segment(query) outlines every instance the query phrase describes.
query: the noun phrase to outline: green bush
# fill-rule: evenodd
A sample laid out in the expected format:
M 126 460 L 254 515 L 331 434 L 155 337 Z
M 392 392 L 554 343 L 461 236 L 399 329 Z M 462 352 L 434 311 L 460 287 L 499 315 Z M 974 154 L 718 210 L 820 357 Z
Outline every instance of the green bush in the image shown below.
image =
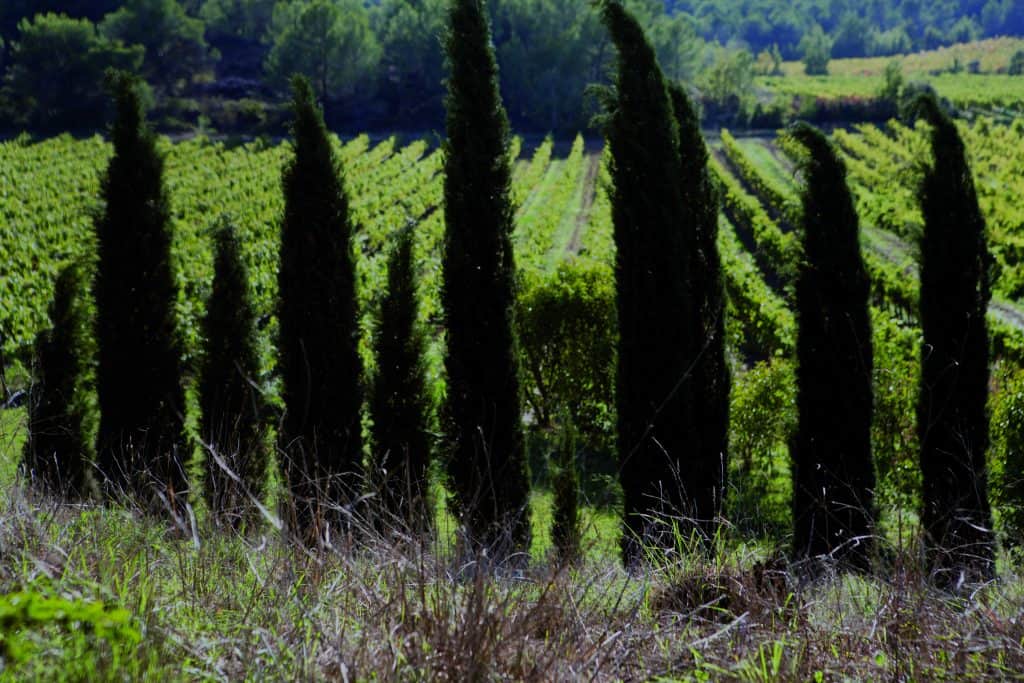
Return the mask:
M 1024 370 L 1001 366 L 996 373 L 998 391 L 992 407 L 992 448 L 991 457 L 993 501 L 998 512 L 998 527 L 1005 547 L 1019 551 L 1024 543 Z
M 758 363 L 734 378 L 731 396 L 730 419 L 730 461 L 734 466 L 728 515 L 733 522 L 759 533 L 787 529 L 789 524 L 790 483 L 786 448 L 796 427 L 796 391 L 794 366 L 789 360 L 777 359 Z
M 614 387 L 617 329 L 614 282 L 607 265 L 585 260 L 563 261 L 551 274 L 537 274 L 521 277 L 517 306 L 517 319 L 522 360 L 524 390 L 538 426 L 550 426 L 559 414 L 568 414 L 579 432 L 583 445 L 589 449 L 611 451 L 614 433 Z

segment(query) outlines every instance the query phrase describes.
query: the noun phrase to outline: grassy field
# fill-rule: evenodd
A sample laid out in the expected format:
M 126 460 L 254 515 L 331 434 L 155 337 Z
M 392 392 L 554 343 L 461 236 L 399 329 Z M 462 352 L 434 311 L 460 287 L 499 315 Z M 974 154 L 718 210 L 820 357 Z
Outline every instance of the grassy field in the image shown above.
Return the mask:
M 931 51 L 887 57 L 836 59 L 829 61 L 829 75 L 811 77 L 805 74 L 802 61 L 784 62 L 780 76 L 761 76 L 756 79 L 757 87 L 767 96 L 829 101 L 836 100 L 868 100 L 877 97 L 883 86 L 885 67 L 892 62 L 898 63 L 906 81 L 929 83 L 943 97 L 964 111 L 998 113 L 1007 110 L 1019 113 L 1024 99 L 1024 77 L 1007 75 L 1006 71 L 1013 55 L 1024 48 L 1024 38 L 999 38 L 956 45 Z M 971 73 L 971 64 L 976 65 L 977 73 Z
M 957 61 L 965 71 L 970 63 L 977 62 L 980 73 L 999 73 L 1007 69 L 1014 54 L 1020 50 L 1024 50 L 1024 39 L 1004 37 L 954 45 L 910 54 L 882 57 L 833 59 L 829 64 L 829 71 L 832 76 L 880 77 L 889 63 L 895 61 L 900 63 L 905 75 L 918 76 L 951 69 Z M 782 69 L 787 77 L 804 75 L 803 62 L 793 61 L 783 63 Z

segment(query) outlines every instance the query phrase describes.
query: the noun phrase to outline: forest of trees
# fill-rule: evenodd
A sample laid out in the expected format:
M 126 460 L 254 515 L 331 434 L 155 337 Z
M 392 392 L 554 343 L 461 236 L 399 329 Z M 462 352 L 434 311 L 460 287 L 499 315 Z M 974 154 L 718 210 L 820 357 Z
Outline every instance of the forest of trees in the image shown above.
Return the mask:
M 443 57 L 444 3 L 438 0 L 10 0 L 0 4 L 0 67 L 4 73 L 0 97 L 0 129 L 98 129 L 106 119 L 99 85 L 105 68 L 114 67 L 143 75 L 158 98 L 163 127 L 214 117 L 221 127 L 254 129 L 276 118 L 283 125 L 290 76 L 297 71 L 309 77 L 329 123 L 439 128 L 443 120 Z M 861 3 L 844 0 L 726 0 L 631 0 L 627 5 L 645 29 L 665 74 L 699 89 L 706 100 L 719 104 L 745 92 L 757 55 L 788 59 L 891 55 L 992 36 L 1024 34 L 1024 6 L 1013 0 L 946 1 L 882 0 Z M 494 45 L 502 75 L 501 88 L 512 124 L 518 129 L 577 131 L 586 127 L 597 107 L 582 96 L 587 85 L 608 79 L 613 49 L 588 0 L 498 0 L 488 5 Z

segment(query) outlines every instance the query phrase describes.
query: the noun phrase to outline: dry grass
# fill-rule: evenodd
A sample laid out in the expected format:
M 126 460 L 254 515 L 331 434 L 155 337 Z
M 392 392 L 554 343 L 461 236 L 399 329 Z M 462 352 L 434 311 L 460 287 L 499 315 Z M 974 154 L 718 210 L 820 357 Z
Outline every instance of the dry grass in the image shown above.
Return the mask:
M 125 607 L 142 633 L 140 644 L 108 642 L 79 629 L 34 626 L 19 633 L 33 654 L 20 662 L 6 661 L 4 675 L 15 679 L 412 680 L 743 680 L 1006 680 L 1024 671 L 1024 586 L 1008 568 L 999 582 L 966 588 L 956 596 L 940 593 L 918 571 L 913 548 L 894 549 L 883 577 L 829 576 L 802 584 L 784 561 L 730 540 L 714 559 L 684 552 L 655 569 L 629 575 L 607 551 L 592 553 L 577 566 L 560 566 L 542 559 L 494 567 L 459 558 L 447 544 L 391 533 L 315 554 L 290 544 L 272 530 L 245 538 L 203 529 L 185 534 L 127 510 L 64 506 L 36 498 L 17 485 L 4 504 L 0 526 L 0 594 L 27 589 L 46 595 Z

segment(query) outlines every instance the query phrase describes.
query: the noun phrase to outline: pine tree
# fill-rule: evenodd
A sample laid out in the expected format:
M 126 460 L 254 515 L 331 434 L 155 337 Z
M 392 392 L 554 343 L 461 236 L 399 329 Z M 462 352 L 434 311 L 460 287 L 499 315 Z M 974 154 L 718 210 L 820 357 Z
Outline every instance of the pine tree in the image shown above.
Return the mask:
M 860 251 L 858 216 L 846 180 L 846 168 L 824 135 L 809 125 L 799 123 L 789 133 L 808 150 L 800 165 L 806 182 L 802 195 L 803 213 L 802 234 L 803 256 L 796 284 L 797 334 L 797 393 L 798 427 L 793 449 L 794 482 L 793 487 L 794 553 L 798 560 L 827 555 L 851 566 L 867 568 L 875 518 L 874 497 L 875 479 L 871 449 L 873 352 L 869 302 L 870 285 Z
M 989 374 L 986 312 L 990 298 L 990 270 L 992 259 L 988 251 L 985 227 L 963 143 L 954 122 L 942 111 L 934 95 L 923 95 L 915 102 L 918 115 L 931 125 L 932 164 L 925 169 L 920 191 L 925 226 L 921 240 L 920 317 L 923 335 L 921 380 L 918 407 L 918 429 L 921 446 L 922 496 L 922 520 L 931 559 L 941 581 L 955 581 L 962 570 L 975 578 L 987 578 L 994 572 L 992 522 L 987 487 L 986 454 L 989 442 L 987 402 Z
M 695 519 L 700 521 L 703 537 L 708 541 L 716 536 L 716 521 L 721 514 L 726 485 L 731 377 L 726 355 L 725 312 L 725 290 L 718 244 L 719 201 L 708 168 L 708 152 L 700 127 L 700 116 L 692 100 L 679 84 L 670 84 L 669 91 L 679 131 L 679 150 L 682 172 L 680 176 L 686 229 L 692 232 L 688 264 L 693 318 L 692 329 L 698 331 L 692 362 L 694 383 L 701 396 L 694 403 L 698 450 L 692 450 L 681 473 L 681 480 Z
M 30 392 L 29 409 L 29 433 L 24 452 L 24 465 L 31 480 L 45 491 L 74 500 L 88 497 L 92 486 L 89 471 L 94 455 L 94 446 L 87 434 L 87 413 L 83 394 L 88 368 L 89 322 L 82 298 L 85 286 L 80 271 L 74 266 L 68 266 L 59 274 L 50 311 L 51 330 L 40 332 L 35 341 L 36 376 Z
M 290 493 L 295 531 L 311 544 L 323 539 L 329 528 L 345 523 L 343 511 L 354 498 L 362 479 L 362 438 L 361 433 L 362 369 L 357 347 L 358 337 L 353 256 L 350 247 L 353 226 L 338 163 L 309 82 L 301 77 L 294 78 L 294 156 L 283 173 L 285 207 L 281 233 L 278 316 L 280 328 L 279 349 L 285 414 L 279 436 L 285 477 Z
M 200 436 L 209 449 L 205 458 L 205 494 L 210 510 L 216 519 L 237 529 L 250 520 L 264 491 L 269 456 L 265 436 L 263 395 L 259 384 L 260 364 L 256 334 L 256 316 L 250 295 L 248 270 L 242 258 L 238 236 L 233 226 L 224 224 L 215 234 L 216 248 L 213 285 L 203 325 L 206 348 L 198 384 L 202 415 Z
M 619 344 L 616 393 L 618 457 L 624 498 L 623 554 L 627 564 L 639 561 L 644 543 L 668 549 L 676 542 L 670 528 L 671 518 L 694 517 L 691 494 L 683 489 L 690 456 L 702 452 L 695 426 L 693 403 L 694 377 L 692 364 L 698 340 L 693 325 L 695 315 L 689 280 L 691 256 L 697 236 L 687 220 L 684 204 L 678 128 L 666 82 L 640 25 L 618 0 L 608 0 L 601 5 L 602 18 L 619 53 L 612 88 L 604 93 L 605 114 L 602 126 L 610 153 L 611 194 L 615 244 Z
M 183 434 L 185 401 L 181 380 L 183 372 L 175 315 L 177 289 L 171 258 L 172 237 L 168 196 L 163 183 L 163 160 L 156 147 L 156 139 L 145 123 L 137 79 L 121 72 L 110 76 L 117 114 L 111 133 L 114 152 L 101 187 L 105 206 L 95 225 L 99 260 L 94 284 L 98 354 L 97 386 L 100 417 L 98 440 L 98 462 L 107 495 L 134 494 L 150 509 L 165 509 L 177 516 L 189 490 L 184 462 L 187 456 Z
M 446 418 L 451 447 L 449 466 L 454 505 L 470 544 L 478 550 L 488 549 L 500 557 L 514 549 L 528 548 L 530 533 L 528 502 L 529 485 L 525 456 L 513 315 L 515 267 L 511 239 L 515 214 L 510 197 L 509 125 L 498 91 L 498 72 L 483 0 L 452 0 L 448 14 L 449 26 L 445 41 L 450 71 L 448 83 L 445 154 L 445 221 L 443 303 L 448 335 L 445 361 L 448 383 Z
M 382 304 L 375 341 L 378 370 L 373 387 L 371 405 L 377 476 L 381 478 L 380 491 L 384 512 L 412 530 L 423 530 L 430 527 L 432 509 L 429 498 L 428 475 L 431 453 L 428 422 L 430 407 L 426 385 L 423 336 L 417 326 L 416 284 L 413 260 L 413 229 L 408 225 L 398 236 L 389 259 L 387 294 Z

